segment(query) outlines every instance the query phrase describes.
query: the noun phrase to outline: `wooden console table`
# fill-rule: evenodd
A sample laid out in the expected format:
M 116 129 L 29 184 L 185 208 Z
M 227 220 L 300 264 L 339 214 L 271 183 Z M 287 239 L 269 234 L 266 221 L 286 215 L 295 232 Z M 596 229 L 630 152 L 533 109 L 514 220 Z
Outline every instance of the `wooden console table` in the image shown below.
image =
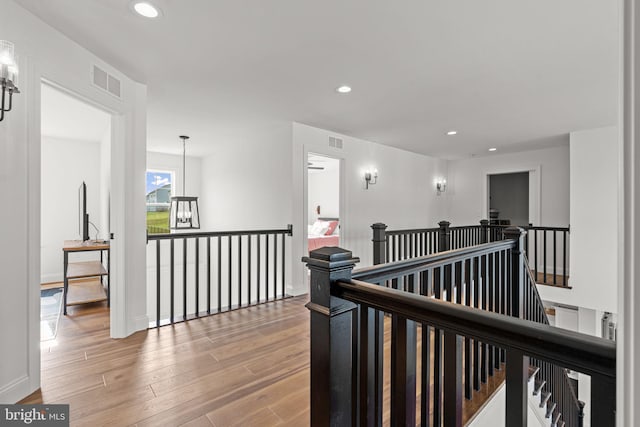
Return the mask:
M 110 246 L 108 241 L 88 241 L 70 240 L 64 242 L 63 248 L 64 262 L 64 314 L 67 315 L 67 306 L 102 301 L 106 300 L 108 305 L 110 304 L 110 288 L 109 284 L 110 262 Z M 100 260 L 93 261 L 73 262 L 69 263 L 69 255 L 73 253 L 86 252 L 91 252 L 94 251 L 100 251 Z M 70 279 L 92 278 L 90 277 L 100 277 L 100 283 L 73 283 L 69 283 Z M 103 254 L 106 251 L 106 268 L 105 270 Z M 105 291 L 104 280 L 107 276 L 107 284 Z

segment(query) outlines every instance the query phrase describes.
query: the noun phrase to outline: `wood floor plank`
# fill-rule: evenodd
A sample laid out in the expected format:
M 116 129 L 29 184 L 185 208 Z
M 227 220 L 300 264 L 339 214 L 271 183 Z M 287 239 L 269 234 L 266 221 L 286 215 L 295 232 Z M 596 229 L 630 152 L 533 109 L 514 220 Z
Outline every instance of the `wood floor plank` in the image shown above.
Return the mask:
M 71 426 L 134 425 L 139 427 L 184 426 L 192 427 L 261 426 L 279 425 L 301 427 L 309 424 L 310 375 L 309 370 L 309 311 L 303 306 L 309 298 L 302 296 L 137 333 L 124 339 L 114 340 L 109 337 L 109 312 L 106 306 L 90 305 L 70 308 L 69 315 L 61 319 L 56 345 L 45 345 L 42 349 L 42 389 L 24 401 L 32 403 L 70 403 Z M 390 327 L 385 320 L 385 392 L 389 391 L 388 374 L 390 367 Z M 501 380 L 497 378 L 480 392 L 485 400 Z M 385 425 L 389 424 L 388 394 L 384 400 Z M 473 405 L 464 405 L 477 410 L 482 399 L 474 399 Z

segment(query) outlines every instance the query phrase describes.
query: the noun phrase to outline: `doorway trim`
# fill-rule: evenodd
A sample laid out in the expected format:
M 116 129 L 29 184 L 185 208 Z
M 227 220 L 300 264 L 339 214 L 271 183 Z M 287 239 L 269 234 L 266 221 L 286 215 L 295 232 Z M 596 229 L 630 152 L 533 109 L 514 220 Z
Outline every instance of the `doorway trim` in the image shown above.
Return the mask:
M 541 164 L 527 167 L 500 168 L 485 170 L 482 174 L 483 195 L 482 200 L 482 211 L 485 219 L 489 219 L 489 185 L 490 175 L 529 172 L 529 221 L 534 225 L 540 225 L 541 217 Z

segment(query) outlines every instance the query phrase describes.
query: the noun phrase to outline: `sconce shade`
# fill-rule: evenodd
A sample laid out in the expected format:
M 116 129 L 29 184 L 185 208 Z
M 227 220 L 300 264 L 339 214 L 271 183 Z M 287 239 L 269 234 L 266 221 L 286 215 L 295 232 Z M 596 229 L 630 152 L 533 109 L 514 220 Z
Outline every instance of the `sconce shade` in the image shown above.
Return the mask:
M 199 229 L 200 227 L 199 219 L 198 198 L 191 196 L 176 196 L 171 197 L 170 206 L 170 228 L 175 230 L 178 229 Z

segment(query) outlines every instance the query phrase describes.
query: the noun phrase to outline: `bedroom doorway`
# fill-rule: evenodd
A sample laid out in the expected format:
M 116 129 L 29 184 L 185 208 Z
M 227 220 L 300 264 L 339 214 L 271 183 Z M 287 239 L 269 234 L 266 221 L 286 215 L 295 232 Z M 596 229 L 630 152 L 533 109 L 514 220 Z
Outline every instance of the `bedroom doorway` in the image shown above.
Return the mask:
M 109 320 L 110 272 L 112 267 L 110 245 L 110 212 L 112 115 L 69 91 L 52 83 L 42 81 L 40 91 L 41 96 L 40 213 L 40 260 L 41 348 L 54 347 L 59 343 L 58 332 L 89 313 L 105 312 L 105 318 Z M 110 327 L 108 320 L 102 325 L 106 330 Z
M 308 227 L 307 240 L 307 251 L 311 251 L 326 246 L 339 246 L 341 233 L 340 210 L 340 184 L 341 180 L 340 159 L 314 153 L 308 153 L 307 160 L 307 223 Z

